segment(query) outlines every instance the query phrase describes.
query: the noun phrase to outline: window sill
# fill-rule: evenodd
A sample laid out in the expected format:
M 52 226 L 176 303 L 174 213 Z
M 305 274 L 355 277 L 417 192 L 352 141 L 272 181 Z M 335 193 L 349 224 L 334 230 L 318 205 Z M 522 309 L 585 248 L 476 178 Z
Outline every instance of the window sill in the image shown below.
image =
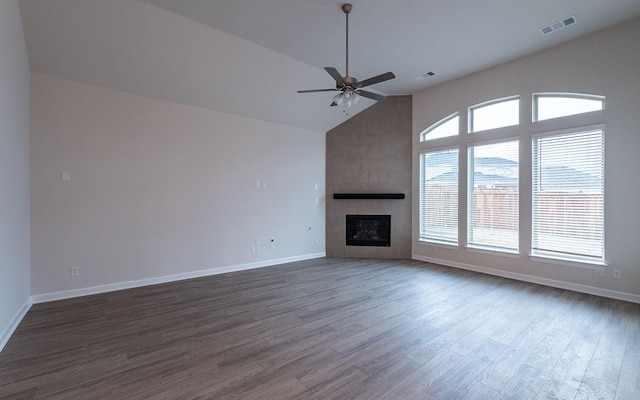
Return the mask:
M 517 250 L 505 249 L 500 249 L 496 248 L 486 247 L 467 246 L 466 249 L 470 252 L 489 254 L 496 256 L 504 256 L 514 258 L 520 258 L 520 254 Z
M 588 269 L 597 269 L 604 270 L 609 266 L 603 262 L 598 262 L 594 261 L 592 262 L 585 260 L 577 261 L 579 260 L 548 257 L 543 256 L 539 255 L 531 255 L 530 253 L 529 257 L 531 261 L 544 263 L 551 264 L 556 264 L 574 267 Z
M 423 239 L 418 239 L 418 243 L 422 245 L 425 245 L 437 247 L 451 249 L 456 250 L 460 248 L 461 247 L 457 244 L 449 242 L 431 240 Z

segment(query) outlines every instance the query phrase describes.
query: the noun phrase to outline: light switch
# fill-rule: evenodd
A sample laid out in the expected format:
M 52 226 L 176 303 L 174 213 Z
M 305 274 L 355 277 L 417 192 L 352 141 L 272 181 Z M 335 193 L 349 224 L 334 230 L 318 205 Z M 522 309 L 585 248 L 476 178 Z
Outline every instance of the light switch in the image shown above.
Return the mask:
M 71 180 L 71 176 L 70 172 L 62 172 L 61 176 L 61 180 L 64 182 L 69 182 Z

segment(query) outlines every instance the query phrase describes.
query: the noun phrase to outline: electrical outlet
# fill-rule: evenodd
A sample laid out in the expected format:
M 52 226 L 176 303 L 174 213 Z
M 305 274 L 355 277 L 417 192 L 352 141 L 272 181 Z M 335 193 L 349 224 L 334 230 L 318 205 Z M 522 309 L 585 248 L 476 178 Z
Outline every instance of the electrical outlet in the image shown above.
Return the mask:
M 80 271 L 79 267 L 75 266 L 77 267 L 71 267 L 70 270 L 70 275 L 71 277 L 75 277 L 79 276 L 80 272 Z
M 619 269 L 613 269 L 613 278 L 617 279 L 621 279 L 621 270 Z

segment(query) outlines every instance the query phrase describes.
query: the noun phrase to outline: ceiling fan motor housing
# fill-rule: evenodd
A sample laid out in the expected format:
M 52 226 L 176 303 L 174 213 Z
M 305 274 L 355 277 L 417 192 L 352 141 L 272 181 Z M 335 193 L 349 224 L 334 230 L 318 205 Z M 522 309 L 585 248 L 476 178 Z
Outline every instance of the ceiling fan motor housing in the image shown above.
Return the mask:
M 350 87 L 352 87 L 356 85 L 358 81 L 357 80 L 356 78 L 347 76 L 347 77 L 342 78 L 344 79 L 345 86 Z

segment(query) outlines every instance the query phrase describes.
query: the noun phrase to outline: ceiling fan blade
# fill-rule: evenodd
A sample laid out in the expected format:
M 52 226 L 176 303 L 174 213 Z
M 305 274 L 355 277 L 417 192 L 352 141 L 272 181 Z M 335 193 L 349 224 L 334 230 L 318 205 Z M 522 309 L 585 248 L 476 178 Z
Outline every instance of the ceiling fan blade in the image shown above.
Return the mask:
M 395 78 L 395 76 L 392 72 L 388 72 L 359 82 L 355 86 L 359 88 L 364 87 L 371 85 L 389 80 Z
M 320 89 L 304 90 L 300 90 L 296 92 L 298 93 L 304 93 L 321 92 L 335 91 L 338 89 L 333 88 L 331 89 Z
M 371 92 L 364 90 L 357 90 L 356 93 L 363 97 L 364 97 L 375 100 L 379 102 L 385 100 L 386 96 Z
M 338 87 L 342 87 L 346 85 L 344 79 L 338 71 L 333 67 L 325 67 L 324 69 L 331 75 L 336 82 L 336 83 Z

